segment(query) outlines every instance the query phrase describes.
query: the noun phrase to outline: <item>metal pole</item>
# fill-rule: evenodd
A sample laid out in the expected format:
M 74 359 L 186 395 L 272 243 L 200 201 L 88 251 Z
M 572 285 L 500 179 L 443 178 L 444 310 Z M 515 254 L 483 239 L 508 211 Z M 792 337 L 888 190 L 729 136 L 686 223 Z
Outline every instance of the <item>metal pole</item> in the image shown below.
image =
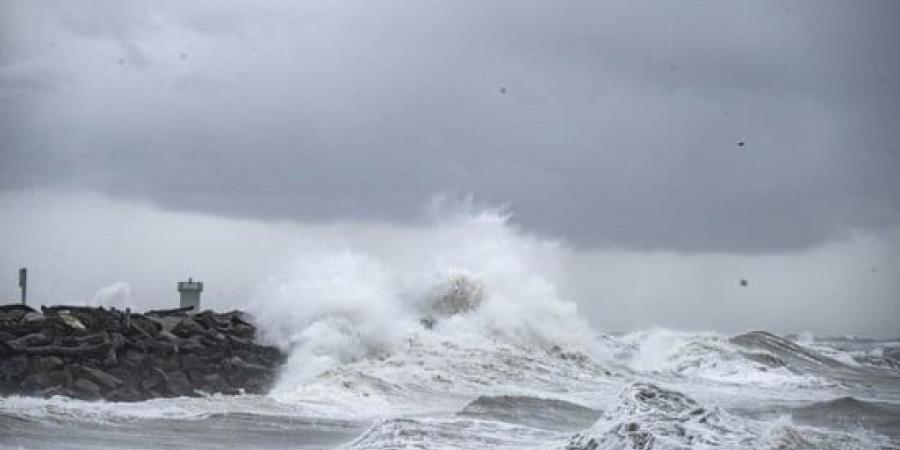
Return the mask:
M 26 304 L 27 296 L 27 269 L 23 267 L 19 269 L 19 286 L 21 290 L 21 302 L 24 306 Z

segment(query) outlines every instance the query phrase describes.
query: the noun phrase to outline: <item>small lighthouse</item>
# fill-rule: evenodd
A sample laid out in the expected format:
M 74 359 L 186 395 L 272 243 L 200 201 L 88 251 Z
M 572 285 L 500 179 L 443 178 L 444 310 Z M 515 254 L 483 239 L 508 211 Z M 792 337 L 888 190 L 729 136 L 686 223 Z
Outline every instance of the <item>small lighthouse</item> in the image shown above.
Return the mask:
M 190 307 L 195 312 L 200 310 L 200 294 L 203 289 L 203 283 L 198 281 L 193 281 L 191 277 L 186 281 L 177 282 L 177 289 L 180 294 L 180 307 L 185 308 Z

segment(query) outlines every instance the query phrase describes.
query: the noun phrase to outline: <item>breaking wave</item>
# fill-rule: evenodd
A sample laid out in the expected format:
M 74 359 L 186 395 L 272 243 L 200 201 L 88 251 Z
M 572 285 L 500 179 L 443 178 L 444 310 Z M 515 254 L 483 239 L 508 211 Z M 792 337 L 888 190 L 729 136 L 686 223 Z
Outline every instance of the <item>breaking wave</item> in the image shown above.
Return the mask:
M 509 223 L 508 216 L 497 210 L 474 213 L 445 213 L 435 220 L 434 226 L 407 233 L 393 241 L 372 243 L 344 241 L 316 245 L 305 250 L 295 263 L 266 282 L 260 290 L 252 311 L 261 323 L 267 339 L 291 352 L 287 367 L 275 389 L 276 395 L 289 395 L 330 370 L 351 363 L 397 354 L 426 345 L 447 343 L 474 351 L 489 351 L 497 344 L 542 349 L 577 349 L 583 352 L 597 351 L 588 325 L 578 314 L 574 303 L 559 297 L 556 288 L 560 278 L 559 255 L 567 250 L 561 244 L 524 234 Z
M 618 346 L 617 357 L 637 372 L 658 374 L 684 378 L 698 378 L 725 383 L 772 385 L 794 384 L 815 385 L 825 382 L 813 371 L 793 372 L 784 364 L 785 352 L 740 345 L 741 340 L 714 333 L 694 333 L 657 329 L 630 333 L 616 339 Z
M 793 425 L 787 417 L 769 421 L 757 421 L 740 417 L 718 408 L 702 405 L 685 394 L 646 383 L 634 383 L 623 390 L 616 405 L 605 413 L 591 428 L 572 437 L 565 450 L 655 449 L 660 450 L 725 448 L 732 449 L 860 449 L 880 448 L 889 445 L 888 439 L 869 433 L 858 433 L 850 434 L 838 431 L 825 431 Z

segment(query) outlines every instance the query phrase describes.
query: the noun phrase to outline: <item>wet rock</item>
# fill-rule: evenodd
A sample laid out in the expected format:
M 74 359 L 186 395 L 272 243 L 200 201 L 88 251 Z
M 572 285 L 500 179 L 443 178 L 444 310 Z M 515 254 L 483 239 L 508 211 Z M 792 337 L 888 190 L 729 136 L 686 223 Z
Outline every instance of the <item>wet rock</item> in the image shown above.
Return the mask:
M 95 383 L 85 378 L 80 378 L 75 381 L 73 386 L 74 392 L 78 393 L 80 397 L 88 399 L 92 399 L 100 397 L 101 392 L 101 388 Z
M 86 330 L 85 325 L 79 320 L 66 312 L 61 311 L 58 315 L 63 321 L 66 325 L 75 330 Z
M 255 340 L 256 330 L 247 315 L 237 311 L 219 314 L 208 310 L 195 314 L 186 310 L 152 311 L 144 314 L 78 306 L 41 307 L 41 312 L 17 305 L 0 306 L 0 395 L 18 394 L 51 396 L 61 395 L 87 399 L 105 399 L 113 401 L 137 401 L 162 396 L 192 396 L 201 393 L 266 393 L 286 356 L 276 348 L 259 345 Z
M 161 378 L 146 378 L 141 381 L 140 386 L 144 391 L 151 391 L 158 386 L 161 382 Z
M 50 338 L 43 333 L 31 333 L 12 340 L 6 341 L 6 344 L 12 349 L 16 351 L 22 351 L 30 347 L 49 345 L 52 342 Z
M 184 396 L 191 395 L 193 390 L 190 381 L 185 373 L 178 371 L 177 371 L 167 374 L 168 381 L 166 383 L 167 389 L 174 395 Z
M 13 381 L 21 379 L 28 371 L 28 358 L 24 355 L 20 355 L 9 358 L 0 358 L 0 381 Z
M 175 335 L 182 338 L 187 338 L 198 334 L 203 332 L 204 328 L 202 327 L 193 320 L 189 319 L 184 319 L 180 321 L 173 327 L 171 332 Z
M 21 382 L 21 387 L 27 391 L 37 391 L 59 386 L 64 386 L 71 383 L 71 376 L 66 370 L 53 370 L 48 372 L 36 373 L 31 375 Z
M 71 371 L 74 375 L 85 378 L 108 390 L 111 390 L 119 387 L 124 383 L 122 380 L 99 369 L 79 365 L 71 366 Z
M 259 364 L 249 363 L 245 361 L 239 357 L 235 356 L 228 360 L 232 368 L 245 373 L 259 373 L 268 372 L 265 366 Z
M 189 353 L 194 353 L 203 351 L 206 347 L 203 342 L 203 336 L 197 335 L 193 335 L 183 341 L 179 347 L 181 351 Z
M 54 356 L 48 356 L 44 357 L 33 357 L 31 360 L 31 366 L 32 370 L 39 373 L 49 371 L 58 368 L 62 366 L 64 362 L 61 358 Z
M 15 304 L 0 305 L 0 313 L 23 312 L 23 313 L 34 312 L 35 310 L 29 306 L 18 303 L 13 303 Z
M 197 355 L 193 354 L 189 354 L 184 356 L 181 360 L 181 368 L 186 371 L 195 370 L 202 370 L 206 365 Z
M 128 349 L 125 353 L 125 357 L 126 361 L 130 363 L 137 364 L 141 363 L 146 357 L 144 353 L 140 351 L 133 349 Z
M 116 389 L 105 394 L 105 399 L 112 401 L 137 401 L 142 399 L 142 395 L 135 389 L 126 387 Z
M 68 388 L 63 386 L 56 386 L 43 390 L 41 393 L 42 396 L 47 398 L 57 396 L 75 397 L 79 396 L 75 392 Z
M 45 317 L 42 313 L 33 311 L 26 313 L 23 317 L 23 321 L 26 322 L 35 322 L 42 321 L 46 318 Z

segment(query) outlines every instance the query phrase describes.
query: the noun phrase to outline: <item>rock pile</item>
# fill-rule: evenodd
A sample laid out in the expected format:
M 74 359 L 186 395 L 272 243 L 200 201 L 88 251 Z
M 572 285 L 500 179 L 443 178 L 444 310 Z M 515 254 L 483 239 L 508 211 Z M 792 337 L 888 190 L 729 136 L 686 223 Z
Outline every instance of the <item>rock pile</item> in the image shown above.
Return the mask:
M 255 341 L 256 329 L 242 312 L 215 313 L 208 310 L 196 314 L 186 309 L 150 311 L 140 314 L 102 308 L 75 306 L 42 307 L 40 312 L 23 305 L 0 306 L 0 395 L 14 394 L 48 396 L 60 395 L 84 399 L 104 399 L 114 401 L 135 401 L 158 397 L 195 396 L 204 393 L 265 393 L 274 381 L 275 373 L 286 357 L 277 348 L 260 345 Z

